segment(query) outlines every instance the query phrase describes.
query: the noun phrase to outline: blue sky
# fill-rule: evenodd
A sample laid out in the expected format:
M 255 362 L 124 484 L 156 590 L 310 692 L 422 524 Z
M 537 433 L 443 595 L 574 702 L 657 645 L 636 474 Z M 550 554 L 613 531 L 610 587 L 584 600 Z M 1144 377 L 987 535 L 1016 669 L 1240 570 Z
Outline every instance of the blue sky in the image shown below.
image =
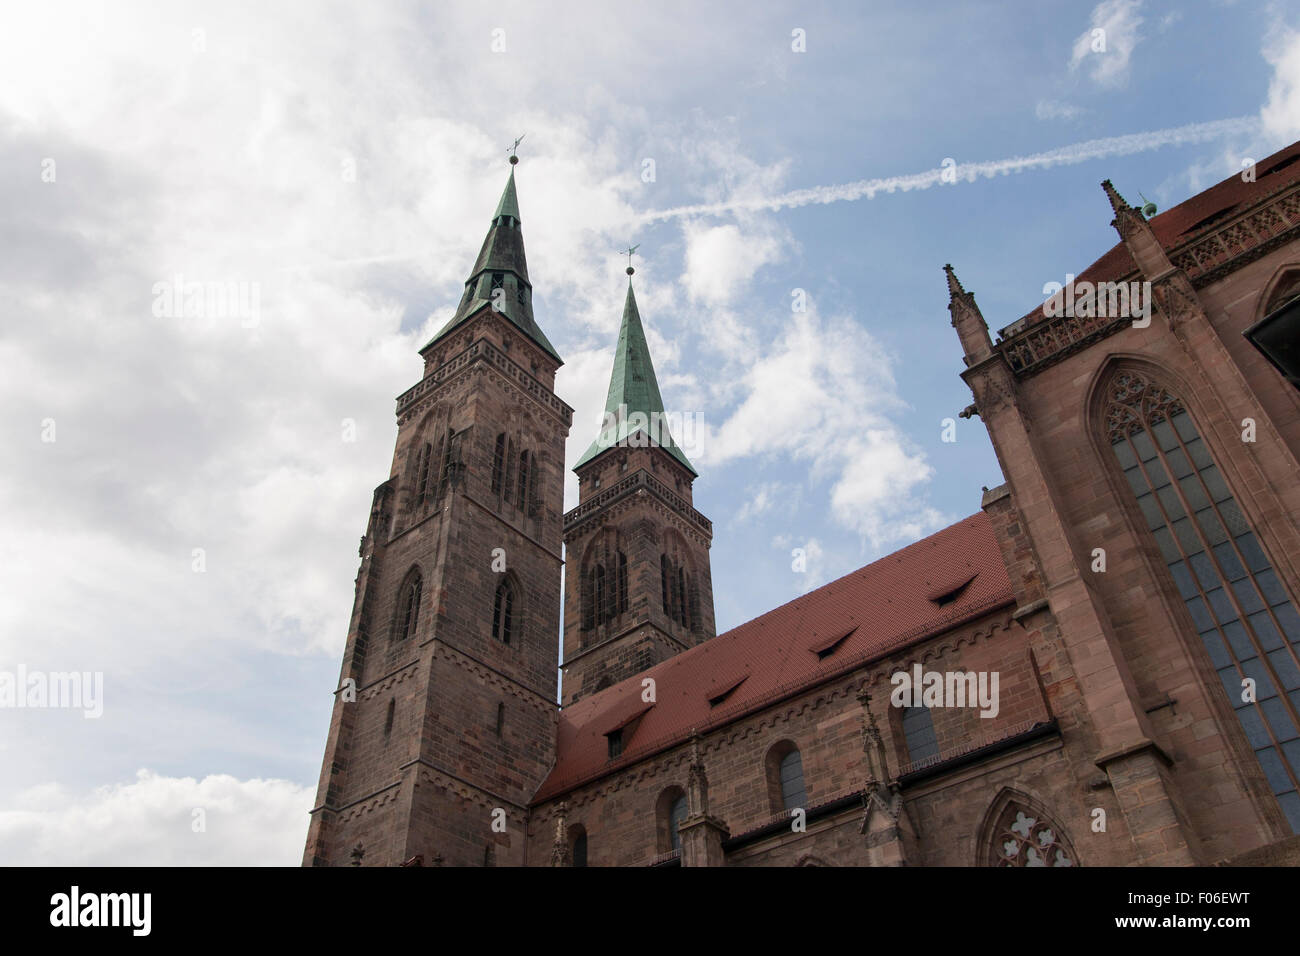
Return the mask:
M 714 520 L 713 576 L 719 628 L 729 628 L 979 509 L 980 487 L 1002 481 L 982 424 L 959 419 L 956 443 L 941 441 L 941 422 L 970 403 L 940 267 L 951 261 L 994 329 L 1012 322 L 1117 241 L 1100 180 L 1166 208 L 1300 136 L 1300 10 L 1279 3 L 1090 3 L 814 5 L 570 4 L 545 15 L 528 5 L 180 4 L 7 8 L 0 33 L 0 330 L 1 515 L 0 669 L 103 671 L 104 716 L 57 710 L 0 710 L 0 862 L 297 863 L 319 769 L 371 492 L 388 475 L 395 432 L 393 398 L 419 380 L 418 347 L 450 317 L 507 174 L 506 145 L 523 132 L 518 189 L 538 321 L 565 360 L 556 389 L 575 409 L 570 465 L 597 433 L 621 309 L 625 245 L 640 242 L 636 290 L 666 404 L 706 423 L 694 449 L 696 506 Z M 155 288 L 180 273 L 190 282 L 257 284 L 257 322 L 157 316 Z M 944 158 L 1021 170 L 932 185 Z M 852 184 L 893 177 L 900 187 L 865 199 Z M 791 549 L 807 552 L 807 571 L 791 570 Z M 807 311 L 791 311 L 794 289 L 807 293 Z M 194 808 L 207 811 L 207 830 L 192 829 Z

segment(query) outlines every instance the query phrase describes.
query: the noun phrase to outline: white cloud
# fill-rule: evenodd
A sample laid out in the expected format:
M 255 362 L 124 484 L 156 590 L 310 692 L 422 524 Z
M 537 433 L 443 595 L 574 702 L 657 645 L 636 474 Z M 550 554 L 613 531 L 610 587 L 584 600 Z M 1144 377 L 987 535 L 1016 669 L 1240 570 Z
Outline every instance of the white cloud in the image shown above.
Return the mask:
M 794 314 L 782 335 L 740 378 L 741 399 L 727 419 L 706 429 L 699 461 L 715 467 L 741 459 L 779 460 L 804 464 L 808 484 L 832 480 L 831 503 L 836 521 L 866 538 L 875 547 L 915 537 L 919 529 L 930 530 L 942 524 L 943 517 L 923 502 L 923 488 L 934 472 L 892 419 L 904 407 L 897 395 L 890 358 L 869 333 L 848 318 L 823 319 L 813 310 Z
M 1274 35 L 1264 50 L 1264 56 L 1273 68 L 1274 72 L 1270 82 L 1267 101 L 1261 110 L 1261 120 L 1265 137 L 1273 144 L 1289 143 L 1300 136 L 1300 31 L 1285 30 Z
M 1092 11 L 1089 27 L 1075 40 L 1071 62 L 1072 71 L 1084 66 L 1098 85 L 1107 88 L 1120 88 L 1128 83 L 1131 56 L 1141 37 L 1138 31 L 1144 21 L 1140 14 L 1141 0 L 1103 0 Z
M 733 520 L 733 524 L 740 524 L 753 518 L 759 517 L 778 509 L 788 514 L 796 508 L 801 497 L 801 488 L 778 481 L 770 481 L 749 487 L 742 496 L 743 500 Z
M 1054 120 L 1058 119 L 1067 120 L 1075 119 L 1083 113 L 1083 109 L 1077 106 L 1052 100 L 1039 100 L 1035 108 L 1035 116 L 1041 120 Z
M 782 244 L 775 236 L 758 234 L 752 231 L 744 233 L 735 223 L 709 227 L 688 221 L 683 227 L 686 239 L 686 271 L 682 280 L 690 298 L 711 305 L 723 305 L 731 302 L 762 266 L 778 261 L 782 254 Z
M 240 780 L 227 775 L 211 775 L 201 779 L 167 777 L 142 769 L 134 782 L 105 786 L 78 795 L 57 784 L 38 785 L 16 795 L 10 809 L 0 810 L 0 846 L 4 847 L 5 866 L 298 866 L 301 862 L 314 791 L 284 780 Z M 194 831 L 200 819 L 204 830 Z

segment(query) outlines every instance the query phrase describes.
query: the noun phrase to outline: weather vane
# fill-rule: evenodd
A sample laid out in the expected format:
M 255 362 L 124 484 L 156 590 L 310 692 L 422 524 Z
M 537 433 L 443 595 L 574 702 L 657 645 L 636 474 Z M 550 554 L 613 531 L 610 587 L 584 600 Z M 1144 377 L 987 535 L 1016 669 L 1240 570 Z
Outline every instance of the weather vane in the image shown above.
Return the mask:
M 526 134 L 522 134 L 515 139 L 512 145 L 508 150 L 509 156 L 509 161 L 511 165 L 515 165 L 518 163 L 517 148 L 524 138 Z
M 621 251 L 620 254 L 628 256 L 628 265 L 626 271 L 629 276 L 633 275 L 635 271 L 631 264 L 631 260 L 632 256 L 639 247 L 639 243 L 630 247 L 629 249 Z

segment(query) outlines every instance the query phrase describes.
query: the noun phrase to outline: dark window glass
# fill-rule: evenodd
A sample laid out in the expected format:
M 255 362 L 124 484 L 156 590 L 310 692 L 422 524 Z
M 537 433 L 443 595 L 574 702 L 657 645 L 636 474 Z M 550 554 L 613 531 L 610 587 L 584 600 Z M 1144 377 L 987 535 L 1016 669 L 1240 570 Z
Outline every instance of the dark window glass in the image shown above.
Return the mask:
M 786 810 L 792 810 L 796 808 L 807 809 L 807 796 L 803 777 L 800 753 L 796 750 L 792 750 L 781 759 L 779 770 L 783 805 Z
M 1300 701 L 1300 618 L 1184 407 L 1167 389 L 1124 371 L 1111 384 L 1112 405 L 1107 408 L 1113 450 L 1225 690 L 1270 785 L 1295 831 L 1300 833 L 1300 738 L 1297 705 Z M 1243 679 L 1255 681 L 1254 700 L 1243 700 Z M 1134 452 L 1143 464 L 1134 468 Z M 1172 473 L 1177 485 L 1165 483 Z M 1189 520 L 1183 501 L 1193 514 Z M 1170 534 L 1161 526 L 1168 520 Z
M 504 480 L 504 470 L 506 437 L 503 432 L 497 436 L 495 445 L 492 475 L 492 492 L 497 495 L 502 491 Z
M 399 640 L 413 637 L 417 628 L 422 582 L 418 571 L 414 570 L 408 574 L 399 593 L 399 607 L 394 629 L 394 637 Z
M 939 750 L 930 712 L 927 707 L 908 707 L 902 711 L 902 727 L 909 758 L 914 764 L 938 756 Z
M 668 825 L 672 850 L 681 850 L 681 840 L 678 828 L 681 822 L 687 816 L 687 803 L 685 795 L 677 798 L 672 805 L 669 816 Z

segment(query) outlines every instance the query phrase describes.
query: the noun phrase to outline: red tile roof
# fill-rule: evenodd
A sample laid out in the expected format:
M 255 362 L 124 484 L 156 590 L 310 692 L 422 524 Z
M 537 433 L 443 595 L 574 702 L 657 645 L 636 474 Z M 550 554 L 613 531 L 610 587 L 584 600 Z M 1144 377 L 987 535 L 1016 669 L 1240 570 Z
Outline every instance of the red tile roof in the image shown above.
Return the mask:
M 1235 211 L 1243 210 L 1300 179 L 1300 140 L 1256 163 L 1256 182 L 1246 183 L 1239 172 L 1149 220 L 1154 235 L 1167 252 L 1215 226 Z M 1135 271 L 1137 266 L 1124 243 L 1119 242 L 1076 277 L 1075 282 L 1115 281 Z M 1029 326 L 1043 317 L 1041 305 L 1001 331 L 1005 335 Z
M 983 511 L 566 708 L 560 713 L 556 765 L 535 796 L 534 803 L 556 797 L 581 784 L 686 740 L 693 729 L 706 732 L 881 657 L 1011 603 L 1014 598 L 990 520 Z M 619 758 L 609 759 L 606 735 L 638 718 Z M 642 702 L 643 678 L 655 679 L 656 703 Z M 965 582 L 969 583 L 955 600 L 941 606 L 933 600 Z M 709 701 L 730 689 L 731 693 L 715 706 Z M 817 654 L 843 639 L 824 659 Z

